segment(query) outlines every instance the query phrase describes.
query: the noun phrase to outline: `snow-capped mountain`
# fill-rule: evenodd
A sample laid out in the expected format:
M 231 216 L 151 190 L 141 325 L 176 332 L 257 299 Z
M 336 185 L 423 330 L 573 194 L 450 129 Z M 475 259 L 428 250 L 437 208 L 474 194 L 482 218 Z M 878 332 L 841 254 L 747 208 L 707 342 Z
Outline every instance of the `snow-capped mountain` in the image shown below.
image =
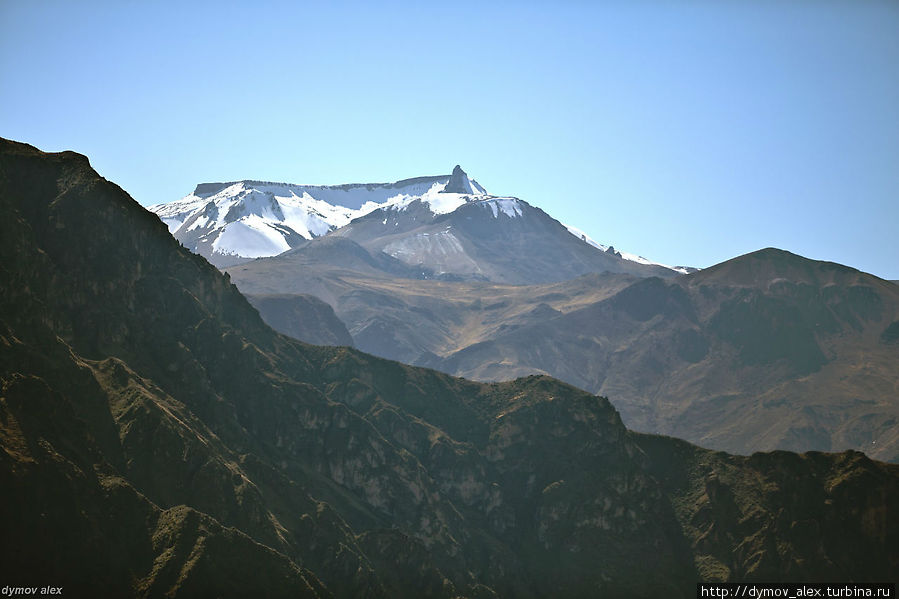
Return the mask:
M 683 270 L 658 264 L 595 242 L 578 229 L 560 224 L 547 214 L 517 198 L 491 195 L 457 165 L 449 175 L 413 178 L 391 183 L 322 186 L 250 181 L 199 184 L 191 195 L 177 201 L 150 207 L 185 246 L 222 268 L 257 258 L 278 255 L 315 238 L 330 234 L 350 238 L 372 252 L 383 252 L 403 262 L 442 275 L 510 282 L 535 282 L 599 271 L 670 275 Z M 533 254 L 530 265 L 525 258 Z
M 393 183 L 353 184 L 330 186 L 302 185 L 247 180 L 227 183 L 200 183 L 191 194 L 180 200 L 148 207 L 166 223 L 173 235 L 187 247 L 221 267 L 260 257 L 277 255 L 304 241 L 324 235 L 347 224 L 353 219 L 384 206 L 393 205 L 401 206 L 415 199 L 431 200 L 437 211 L 448 201 L 456 203 L 455 192 L 437 196 L 447 188 L 468 194 L 485 195 L 486 191 L 475 181 L 470 178 L 458 166 L 451 175 L 407 179 Z

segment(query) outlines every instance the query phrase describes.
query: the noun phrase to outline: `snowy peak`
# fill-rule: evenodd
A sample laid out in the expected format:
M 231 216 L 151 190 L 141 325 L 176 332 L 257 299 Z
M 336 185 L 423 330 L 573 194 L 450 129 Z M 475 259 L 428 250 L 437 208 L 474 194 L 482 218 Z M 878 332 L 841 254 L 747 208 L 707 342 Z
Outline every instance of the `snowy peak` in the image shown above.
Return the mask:
M 539 240 L 537 221 L 549 216 L 518 198 L 491 195 L 457 164 L 449 175 L 415 177 L 394 182 L 333 185 L 303 185 L 252 180 L 199 183 L 192 193 L 180 200 L 148 207 L 167 224 L 171 232 L 184 246 L 201 255 L 217 266 L 226 267 L 256 258 L 278 255 L 309 240 L 340 230 L 340 235 L 352 237 L 366 231 L 362 236 L 366 243 L 375 244 L 377 239 L 385 236 L 384 247 L 402 246 L 405 252 L 410 241 L 398 239 L 396 235 L 418 235 L 423 239 L 437 233 L 418 229 L 437 225 L 449 215 L 462 226 L 464 220 L 477 233 L 471 238 L 483 240 L 527 236 L 536 244 Z M 588 245 L 611 255 L 608 259 L 636 263 L 642 266 L 663 266 L 635 255 L 617 251 L 594 241 L 578 230 L 568 227 L 569 231 Z M 441 230 L 435 239 L 449 239 L 452 235 Z M 558 260 L 570 259 L 566 251 L 559 250 Z M 558 247 L 567 247 L 571 241 L 556 240 Z M 602 266 L 607 270 L 619 268 L 614 264 Z M 440 246 L 439 251 L 448 252 L 450 246 Z M 593 264 L 592 259 L 583 258 L 584 264 Z
M 187 247 L 205 257 L 218 266 L 226 266 L 259 257 L 277 255 L 306 240 L 321 236 L 346 225 L 352 220 L 383 207 L 392 206 L 400 209 L 421 198 L 435 214 L 453 210 L 473 196 L 486 194 L 486 190 L 471 179 L 457 166 L 450 175 L 419 177 L 394 182 L 334 185 L 302 185 L 252 180 L 198 184 L 193 192 L 180 200 L 148 207 L 166 223 L 173 235 Z M 447 187 L 466 191 L 464 195 L 446 191 Z

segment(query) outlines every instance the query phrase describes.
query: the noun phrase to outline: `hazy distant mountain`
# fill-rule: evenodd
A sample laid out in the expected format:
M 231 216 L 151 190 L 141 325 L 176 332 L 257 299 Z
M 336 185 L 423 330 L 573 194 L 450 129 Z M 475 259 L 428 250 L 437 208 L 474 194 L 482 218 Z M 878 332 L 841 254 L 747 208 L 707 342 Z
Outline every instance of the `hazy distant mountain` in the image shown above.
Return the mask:
M 673 439 L 628 433 L 608 401 L 542 376 L 501 384 L 478 384 L 368 356 L 352 349 L 312 347 L 272 332 L 224 276 L 173 240 L 158 219 L 92 170 L 84 157 L 72 153 L 44 154 L 26 145 L 0 140 L 0 398 L 0 577 L 6 581 L 52 581 L 73 596 L 208 596 L 399 597 L 694 596 L 696 580 L 888 580 L 899 564 L 899 468 L 852 453 L 834 455 L 777 453 L 741 458 L 710 452 Z
M 569 281 L 530 286 L 504 285 L 484 281 L 435 279 L 389 256 L 381 252 L 373 254 L 349 239 L 327 235 L 281 255 L 228 268 L 227 272 L 242 291 L 248 294 L 306 294 L 315 296 L 330 304 L 349 330 L 356 347 L 383 357 L 414 363 L 449 355 L 468 346 L 489 340 L 513 327 L 540 322 L 559 311 L 569 311 L 607 297 L 640 278 L 623 274 L 586 275 Z M 522 368 L 522 374 L 533 374 L 533 369 Z M 554 307 L 547 311 L 548 301 Z
M 490 339 L 424 363 L 452 373 L 483 380 L 501 380 L 529 372 L 543 372 L 612 399 L 628 427 L 678 436 L 711 447 L 742 453 L 779 448 L 797 450 L 859 449 L 882 459 L 899 462 L 899 347 L 892 338 L 899 337 L 899 286 L 844 266 L 811 260 L 771 248 L 668 282 L 658 279 L 644 279 L 599 302 L 506 330 Z
M 886 460 L 899 461 L 899 344 L 899 286 L 844 266 L 818 262 L 773 249 L 750 254 L 694 274 L 670 280 L 619 275 L 594 275 L 548 285 L 516 287 L 484 283 L 398 279 L 377 266 L 322 261 L 314 242 L 291 253 L 228 269 L 235 283 L 247 293 L 310 293 L 328 302 L 347 326 L 357 347 L 384 356 L 479 380 L 503 380 L 541 372 L 611 398 L 629 427 L 674 435 L 715 448 L 742 453 L 779 448 L 798 450 L 860 449 Z
M 273 256 L 330 233 L 353 239 L 376 254 L 382 252 L 431 276 L 525 283 L 560 280 L 589 272 L 631 272 L 636 274 L 670 276 L 687 269 L 675 270 L 597 243 L 574 227 L 566 227 L 517 198 L 492 196 L 457 165 L 450 175 L 409 179 L 389 184 L 357 184 L 334 186 L 313 186 L 247 181 L 198 185 L 194 193 L 181 200 L 149 207 L 166 223 L 179 242 L 221 267 L 242 263 L 254 258 Z

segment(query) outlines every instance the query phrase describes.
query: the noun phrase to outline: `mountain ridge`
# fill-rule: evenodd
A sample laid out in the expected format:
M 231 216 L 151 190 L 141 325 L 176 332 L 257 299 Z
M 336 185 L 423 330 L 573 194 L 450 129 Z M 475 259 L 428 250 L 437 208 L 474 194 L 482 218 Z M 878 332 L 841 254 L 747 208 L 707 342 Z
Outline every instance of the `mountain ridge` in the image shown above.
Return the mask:
M 447 175 L 421 176 L 408 178 L 392 182 L 358 183 L 328 184 L 302 184 L 254 179 L 243 179 L 226 182 L 210 182 L 197 184 L 192 195 L 200 197 L 207 197 L 215 194 L 231 186 L 242 183 L 252 186 L 270 186 L 315 189 L 323 189 L 339 191 L 346 191 L 361 188 L 369 190 L 376 188 L 400 188 L 420 184 L 442 183 L 446 179 L 450 179 L 453 174 Z M 166 205 L 166 203 L 152 205 L 153 207 Z M 459 193 L 475 193 L 473 190 Z
M 309 346 L 273 332 L 222 273 L 175 242 L 158 219 L 89 168 L 86 161 L 0 140 L 0 206 L 9 217 L 0 221 L 0 424 L 0 526 L 0 574 L 6 580 L 52 580 L 73 595 L 186 596 L 219 595 L 416 597 L 425 592 L 437 597 L 694 596 L 696 579 L 761 581 L 773 578 L 814 580 L 881 579 L 899 567 L 895 505 L 899 504 L 899 468 L 852 453 L 808 456 L 780 453 L 738 459 L 662 437 L 629 434 L 609 401 L 547 377 L 528 377 L 504 384 L 481 384 L 380 359 L 352 349 Z M 819 529 L 802 516 L 812 506 L 827 506 Z
M 763 250 L 724 263 L 726 269 L 746 267 L 758 285 L 739 278 L 732 284 L 716 266 L 666 283 L 656 279 L 638 281 L 609 299 L 508 333 L 440 360 L 430 360 L 426 365 L 480 380 L 502 380 L 501 365 L 519 365 L 509 376 L 529 372 L 525 365 L 613 399 L 629 426 L 641 430 L 681 436 L 698 443 L 738 453 L 780 448 L 798 450 L 865 449 L 886 460 L 899 461 L 899 439 L 893 426 L 899 414 L 895 398 L 899 383 L 895 368 L 896 354 L 884 340 L 893 322 L 899 320 L 899 292 L 887 282 L 850 267 L 805 259 L 782 251 Z M 779 261 L 786 255 L 814 284 L 784 278 Z M 775 256 L 774 270 L 764 273 L 755 267 Z

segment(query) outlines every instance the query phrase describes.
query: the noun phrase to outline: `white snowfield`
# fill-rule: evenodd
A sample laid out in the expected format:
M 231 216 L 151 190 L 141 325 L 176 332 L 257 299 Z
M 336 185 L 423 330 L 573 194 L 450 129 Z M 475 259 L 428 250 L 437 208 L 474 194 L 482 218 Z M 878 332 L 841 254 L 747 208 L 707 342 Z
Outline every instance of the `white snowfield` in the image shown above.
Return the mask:
M 253 181 L 199 185 L 194 192 L 180 200 L 148 207 L 166 224 L 173 235 L 192 250 L 200 253 L 251 259 L 276 255 L 288 250 L 302 240 L 322 236 L 376 210 L 403 212 L 416 202 L 424 204 L 433 215 L 452 213 L 468 203 L 480 204 L 495 218 L 523 218 L 526 204 L 517 198 L 491 195 L 481 186 L 459 169 L 451 176 L 425 177 L 384 184 L 353 184 L 333 186 L 307 185 Z M 579 229 L 565 225 L 572 235 L 605 252 L 610 247 L 596 242 Z M 664 266 L 682 272 L 686 271 L 654 262 L 633 254 L 619 252 L 623 259 L 643 264 Z M 389 253 L 402 254 L 425 240 L 410 240 L 405 243 L 396 242 Z M 454 254 L 454 239 L 447 237 L 434 249 Z M 466 193 L 445 192 L 452 178 L 455 190 Z M 381 223 L 388 225 L 386 217 Z

